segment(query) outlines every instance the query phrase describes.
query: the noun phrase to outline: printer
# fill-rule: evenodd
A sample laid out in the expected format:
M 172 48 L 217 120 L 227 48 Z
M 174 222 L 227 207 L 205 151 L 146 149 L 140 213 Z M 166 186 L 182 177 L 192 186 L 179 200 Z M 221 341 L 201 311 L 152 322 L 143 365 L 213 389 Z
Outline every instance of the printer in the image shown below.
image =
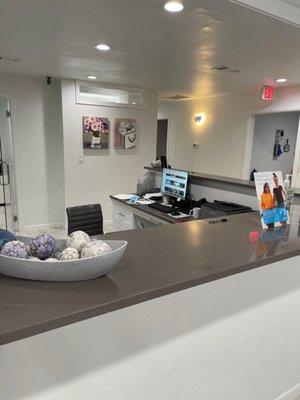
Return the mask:
M 215 201 L 212 203 L 208 202 L 202 205 L 201 210 L 201 214 L 200 218 L 202 219 L 218 217 L 243 213 L 252 212 L 252 210 L 250 207 L 237 204 L 230 202 L 219 201 Z

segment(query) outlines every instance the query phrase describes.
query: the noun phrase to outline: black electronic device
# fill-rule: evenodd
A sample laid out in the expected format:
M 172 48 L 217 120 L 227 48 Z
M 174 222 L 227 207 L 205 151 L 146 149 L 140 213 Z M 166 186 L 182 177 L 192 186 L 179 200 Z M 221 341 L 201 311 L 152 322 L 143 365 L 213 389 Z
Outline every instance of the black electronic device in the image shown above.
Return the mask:
M 170 213 L 175 211 L 174 208 L 171 207 L 158 202 L 155 202 L 150 204 L 149 203 L 148 207 L 159 210 L 160 211 L 164 213 Z
M 201 210 L 201 219 L 203 219 L 223 216 L 230 215 L 245 213 L 253 211 L 250 207 L 237 204 L 229 202 L 215 201 L 212 203 L 207 203 L 202 205 Z
M 175 209 L 173 209 L 171 213 L 172 216 L 177 216 L 181 215 L 181 213 Z
M 168 168 L 167 159 L 167 157 L 162 155 L 160 158 L 161 162 L 161 167 L 162 169 L 167 168 Z
M 162 174 L 161 189 L 161 193 L 165 196 L 171 197 L 172 198 L 185 200 L 188 190 L 188 179 L 189 175 L 187 171 L 176 170 L 172 169 L 164 168 Z

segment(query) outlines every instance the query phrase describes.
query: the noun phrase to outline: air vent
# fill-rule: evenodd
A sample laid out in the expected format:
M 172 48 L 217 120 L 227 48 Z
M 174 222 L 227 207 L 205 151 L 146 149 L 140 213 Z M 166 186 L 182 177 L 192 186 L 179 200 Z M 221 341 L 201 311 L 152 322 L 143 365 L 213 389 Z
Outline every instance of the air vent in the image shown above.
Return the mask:
M 229 67 L 224 65 L 219 65 L 212 67 L 212 71 L 213 70 L 225 71 L 229 69 Z
M 179 100 L 187 99 L 188 97 L 188 96 L 177 94 L 176 95 L 164 97 L 165 99 L 174 100 L 174 101 Z
M 21 59 L 14 57 L 10 57 L 0 56 L 0 61 L 11 62 L 20 62 L 21 60 Z
M 236 68 L 232 68 L 225 65 L 218 65 L 211 68 L 213 70 L 223 71 L 233 73 L 238 73 L 242 72 L 240 70 Z

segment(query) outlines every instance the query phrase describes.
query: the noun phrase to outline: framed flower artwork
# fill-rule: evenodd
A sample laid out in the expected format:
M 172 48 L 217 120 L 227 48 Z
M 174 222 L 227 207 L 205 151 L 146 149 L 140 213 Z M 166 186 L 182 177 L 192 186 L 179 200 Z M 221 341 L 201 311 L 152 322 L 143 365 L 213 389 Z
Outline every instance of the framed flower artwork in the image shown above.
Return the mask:
M 108 149 L 109 142 L 110 128 L 110 124 L 107 118 L 89 116 L 85 116 L 83 119 L 83 149 Z

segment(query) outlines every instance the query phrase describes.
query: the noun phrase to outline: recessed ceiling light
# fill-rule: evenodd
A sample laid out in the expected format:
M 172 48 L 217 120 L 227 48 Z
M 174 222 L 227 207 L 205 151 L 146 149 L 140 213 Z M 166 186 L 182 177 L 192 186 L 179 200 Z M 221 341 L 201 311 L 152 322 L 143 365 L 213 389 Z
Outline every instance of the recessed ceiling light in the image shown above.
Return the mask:
M 96 76 L 90 75 L 86 77 L 89 79 L 92 80 L 96 80 L 99 78 Z
M 96 48 L 101 51 L 108 51 L 110 50 L 110 46 L 104 43 L 101 43 L 97 45 Z
M 278 83 L 283 83 L 287 82 L 287 79 L 285 78 L 279 78 L 275 81 Z
M 184 8 L 184 7 L 181 1 L 171 0 L 172 1 L 167 1 L 164 6 L 165 10 L 166 10 L 170 12 L 174 12 L 174 13 L 182 11 Z

